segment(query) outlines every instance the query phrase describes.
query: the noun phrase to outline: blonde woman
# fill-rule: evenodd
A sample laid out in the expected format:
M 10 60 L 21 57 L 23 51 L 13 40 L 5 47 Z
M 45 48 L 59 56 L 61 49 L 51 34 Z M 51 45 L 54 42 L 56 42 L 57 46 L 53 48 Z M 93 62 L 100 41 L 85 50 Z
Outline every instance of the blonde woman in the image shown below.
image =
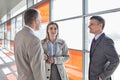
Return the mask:
M 47 31 L 46 29 L 47 34 L 46 38 L 42 40 L 42 44 L 44 51 L 46 63 L 45 62 L 46 66 L 45 64 L 46 68 L 46 80 L 69 80 L 67 76 L 66 69 L 65 71 L 64 63 L 68 61 L 70 57 L 69 54 L 67 46 L 64 40 L 58 38 L 58 34 L 59 30 L 58 28 L 58 24 L 54 22 L 50 22 L 47 26 Z

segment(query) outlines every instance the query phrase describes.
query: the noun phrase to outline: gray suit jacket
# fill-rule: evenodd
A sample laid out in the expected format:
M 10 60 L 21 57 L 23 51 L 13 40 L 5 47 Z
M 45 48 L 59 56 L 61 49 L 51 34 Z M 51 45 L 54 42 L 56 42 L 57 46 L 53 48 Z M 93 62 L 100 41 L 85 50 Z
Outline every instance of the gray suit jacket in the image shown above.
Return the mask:
M 119 58 L 117 53 L 114 47 L 114 43 L 112 39 L 109 38 L 103 33 L 97 40 L 94 47 L 93 48 L 90 54 L 92 54 L 91 58 L 90 56 L 89 72 L 89 80 L 98 80 L 99 75 L 101 78 L 102 76 L 102 80 L 109 80 L 109 79 L 111 75 L 114 71 L 118 65 L 119 63 Z
M 39 38 L 37 38 L 34 34 L 32 30 L 27 27 L 24 27 L 23 29 L 16 34 L 15 39 L 15 44 L 14 48 L 15 46 L 14 52 L 15 58 L 17 69 L 18 75 L 18 79 L 16 80 L 45 80 L 45 67 L 44 54 L 42 46 L 40 41 Z

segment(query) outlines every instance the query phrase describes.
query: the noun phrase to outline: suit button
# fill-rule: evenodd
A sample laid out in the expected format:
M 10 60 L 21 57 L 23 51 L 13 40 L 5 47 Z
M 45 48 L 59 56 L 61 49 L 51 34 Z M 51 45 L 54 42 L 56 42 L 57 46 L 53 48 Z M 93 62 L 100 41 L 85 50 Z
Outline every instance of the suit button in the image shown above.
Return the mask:
M 50 71 L 50 69 L 47 70 Z
M 47 80 L 49 77 L 50 76 L 47 76 Z

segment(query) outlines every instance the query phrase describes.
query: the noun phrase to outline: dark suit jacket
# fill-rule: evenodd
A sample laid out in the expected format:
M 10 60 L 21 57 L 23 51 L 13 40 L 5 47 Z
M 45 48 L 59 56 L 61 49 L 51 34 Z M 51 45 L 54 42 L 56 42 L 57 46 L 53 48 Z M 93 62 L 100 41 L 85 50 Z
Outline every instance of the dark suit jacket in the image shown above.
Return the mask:
M 102 79 L 103 80 L 109 80 L 109 79 L 111 75 L 114 71 L 118 65 L 119 63 L 119 58 L 117 53 L 114 47 L 114 43 L 113 40 L 108 37 L 103 33 L 97 40 L 94 47 L 93 48 L 90 54 L 92 54 L 91 58 L 90 56 L 89 72 L 89 80 L 98 80 L 99 75 Z

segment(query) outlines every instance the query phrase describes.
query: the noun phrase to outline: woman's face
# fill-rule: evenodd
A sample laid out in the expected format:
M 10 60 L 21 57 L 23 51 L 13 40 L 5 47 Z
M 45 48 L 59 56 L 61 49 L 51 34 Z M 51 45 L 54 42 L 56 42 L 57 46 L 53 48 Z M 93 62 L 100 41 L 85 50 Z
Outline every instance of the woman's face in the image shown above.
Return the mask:
M 50 25 L 49 25 L 48 29 L 48 33 L 50 38 L 56 38 L 58 33 L 58 29 L 56 25 L 54 24 Z

